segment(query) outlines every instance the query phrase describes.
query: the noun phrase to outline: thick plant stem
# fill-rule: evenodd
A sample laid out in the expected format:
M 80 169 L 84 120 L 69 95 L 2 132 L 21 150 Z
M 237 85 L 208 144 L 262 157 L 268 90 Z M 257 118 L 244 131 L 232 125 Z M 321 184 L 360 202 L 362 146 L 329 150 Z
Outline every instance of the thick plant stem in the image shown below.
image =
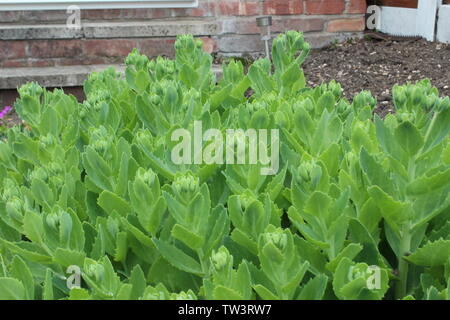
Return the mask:
M 409 253 L 411 244 L 411 236 L 408 223 L 404 228 L 403 232 L 400 246 L 400 250 L 398 258 L 399 262 L 398 271 L 399 269 L 399 277 L 400 279 L 396 286 L 396 291 L 395 293 L 396 299 L 401 299 L 406 296 L 407 292 L 408 269 L 408 262 L 404 258 L 405 255 Z
M 401 299 L 406 296 L 406 292 L 407 290 L 406 286 L 407 284 L 408 266 L 408 262 L 401 257 L 400 256 L 399 267 L 399 275 L 400 279 L 398 284 L 397 282 L 396 291 L 396 299 Z

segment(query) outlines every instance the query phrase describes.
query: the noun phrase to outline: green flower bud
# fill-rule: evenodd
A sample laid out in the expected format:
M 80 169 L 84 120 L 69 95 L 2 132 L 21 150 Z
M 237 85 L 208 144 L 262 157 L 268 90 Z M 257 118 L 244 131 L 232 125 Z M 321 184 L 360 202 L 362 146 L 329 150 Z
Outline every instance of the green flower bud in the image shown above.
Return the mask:
M 153 137 L 150 132 L 151 131 L 145 130 L 140 130 L 137 132 L 136 139 L 137 143 L 140 144 L 145 145 L 152 144 L 153 142 Z
M 137 172 L 137 178 L 142 180 L 145 184 L 150 186 L 154 184 L 156 178 L 156 174 L 151 170 L 152 169 L 146 170 L 142 168 L 138 168 L 140 169 Z
M 6 202 L 6 211 L 10 217 L 17 221 L 22 221 L 23 215 L 24 203 L 21 199 L 17 197 L 14 197 Z
M 413 89 L 412 96 L 412 101 L 414 105 L 421 105 L 426 104 L 426 97 L 423 92 L 422 88 L 421 88 L 417 86 Z
M 161 100 L 160 96 L 156 95 L 152 95 L 150 98 L 150 102 L 155 105 L 159 105 L 161 104 Z
M 309 98 L 306 99 L 301 102 L 301 106 L 303 106 L 306 110 L 306 111 L 310 113 L 314 111 L 314 105 L 313 101 Z
M 102 280 L 104 276 L 105 271 L 103 266 L 101 264 L 95 263 L 97 264 L 90 264 L 86 273 L 87 273 L 87 275 L 93 278 L 98 282 Z
M 48 165 L 49 171 L 50 169 L 51 174 L 55 175 L 59 175 L 59 174 L 63 173 L 64 170 L 62 165 L 60 164 L 62 163 L 52 162 Z
M 60 217 L 57 215 L 59 214 L 51 213 L 45 217 L 45 221 L 48 226 L 57 231 L 58 231 L 60 221 Z
M 404 122 L 408 121 L 410 122 L 414 122 L 415 116 L 413 113 L 406 112 L 402 112 L 397 114 L 397 118 L 400 122 Z
M 107 140 L 101 139 L 103 140 L 98 140 L 94 141 L 92 145 L 91 145 L 97 152 L 102 153 L 107 150 L 109 145 Z
M 403 108 L 403 107 L 406 102 L 407 98 L 406 93 L 404 87 L 396 86 L 394 86 L 393 91 L 393 98 L 396 109 L 399 109 Z
M 183 291 L 177 294 L 177 293 L 172 294 L 171 299 L 174 300 L 196 300 L 196 298 L 194 294 L 189 290 L 187 293 Z
M 34 179 L 39 179 L 43 181 L 47 181 L 48 177 L 49 177 L 48 173 L 46 169 L 42 167 L 38 167 L 38 168 L 32 171 L 29 175 L 29 180 L 31 181 Z
M 427 110 L 431 110 L 435 108 L 435 107 L 439 105 L 440 100 L 438 96 L 434 94 L 427 96 L 426 108 Z
M 54 137 L 50 134 L 48 134 L 44 136 L 40 136 L 39 141 L 41 147 L 46 148 L 47 148 L 53 145 L 55 141 Z
M 88 112 L 86 108 L 82 107 L 81 109 L 80 107 L 79 116 L 82 120 L 83 119 L 87 116 Z
M 38 85 L 37 83 L 33 82 L 29 82 L 21 87 L 18 91 L 19 91 L 20 96 L 28 95 L 31 96 L 39 97 L 43 92 L 43 88 Z
M 449 109 L 450 107 L 450 98 L 448 97 L 444 97 L 446 98 L 441 99 L 439 105 L 438 104 L 437 111 L 439 112 L 443 112 Z
M 337 106 L 337 111 L 339 114 L 344 115 L 348 114 L 351 110 L 350 106 L 347 101 L 343 100 L 340 100 Z
M 282 128 L 287 128 L 287 130 L 290 126 L 289 119 L 287 115 L 283 112 L 281 111 L 277 111 L 275 115 L 275 120 L 277 125 Z
M 315 162 L 311 161 L 306 161 L 301 164 L 298 169 L 298 174 L 301 179 L 306 182 L 308 182 L 312 180 L 312 178 L 311 176 L 313 168 L 316 166 Z
M 212 254 L 211 260 L 215 270 L 219 271 L 226 267 L 230 261 L 231 257 L 228 251 L 225 247 L 221 247 L 218 252 Z
M 334 80 L 331 80 L 328 86 L 329 89 L 333 94 L 336 98 L 337 99 L 341 96 L 342 92 L 342 88 L 341 85 Z
M 248 192 L 244 193 L 239 196 L 239 200 L 241 205 L 242 210 L 244 211 L 256 200 L 253 195 L 250 192 L 246 193 Z
M 20 194 L 20 193 L 16 184 L 12 179 L 6 179 L 4 183 L 4 188 L 2 196 L 2 198 L 4 201 L 8 201 L 10 199 L 14 197 L 18 197 Z
M 353 165 L 355 162 L 359 162 L 359 158 L 352 152 L 348 152 L 350 153 L 346 153 L 344 157 L 345 159 L 345 160 L 349 166 Z
M 188 193 L 194 193 L 198 191 L 199 187 L 199 178 L 194 176 L 191 172 L 186 172 L 188 173 L 176 175 L 175 179 L 173 183 L 173 187 L 176 192 L 181 195 Z
M 280 230 L 277 231 L 279 232 L 266 233 L 263 235 L 266 242 L 268 243 L 272 243 L 278 248 L 283 251 L 287 244 L 287 235 Z
M 309 43 L 308 42 L 304 42 L 303 45 L 302 51 L 303 50 L 305 52 L 309 52 L 311 49 L 311 47 Z

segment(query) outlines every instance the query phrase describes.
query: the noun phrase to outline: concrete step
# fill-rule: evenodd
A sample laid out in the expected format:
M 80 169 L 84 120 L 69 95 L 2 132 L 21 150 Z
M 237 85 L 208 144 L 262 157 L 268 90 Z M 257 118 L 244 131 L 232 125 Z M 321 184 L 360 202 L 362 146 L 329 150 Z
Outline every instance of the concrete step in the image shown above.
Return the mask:
M 119 72 L 124 73 L 126 68 L 125 65 L 79 65 L 77 66 L 40 67 L 20 68 L 3 68 L 0 72 L 0 90 L 9 89 L 15 89 L 29 82 L 36 82 L 45 87 L 75 87 L 82 86 L 87 77 L 93 72 L 100 72 L 112 66 Z M 214 65 L 213 69 L 218 79 L 221 77 L 222 73 L 221 65 Z
M 192 20 L 194 19 L 180 19 L 176 20 L 160 20 L 120 22 L 83 23 L 80 28 L 71 28 L 64 24 L 30 25 L 0 25 L 0 40 L 28 40 L 51 39 L 74 39 L 83 38 L 90 39 L 113 38 L 173 37 L 179 34 L 191 34 L 195 36 L 199 36 L 214 35 L 220 33 L 220 24 L 216 21 L 212 19 Z

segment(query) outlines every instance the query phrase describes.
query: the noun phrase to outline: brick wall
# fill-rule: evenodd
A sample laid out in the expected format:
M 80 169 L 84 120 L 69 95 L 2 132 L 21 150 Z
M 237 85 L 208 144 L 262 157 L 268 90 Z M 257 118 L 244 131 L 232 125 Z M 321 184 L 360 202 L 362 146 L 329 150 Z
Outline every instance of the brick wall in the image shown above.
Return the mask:
M 199 8 L 179 9 L 133 9 L 111 10 L 85 10 L 81 12 L 82 30 L 78 32 L 67 30 L 65 23 L 69 15 L 62 11 L 0 12 L 0 67 L 32 67 L 120 63 L 133 47 L 137 47 L 142 53 L 152 56 L 173 54 L 173 44 L 176 34 L 189 32 L 204 40 L 206 50 L 227 55 L 238 55 L 245 52 L 254 53 L 260 52 L 263 48 L 255 22 L 255 17 L 259 15 L 273 15 L 273 29 L 274 34 L 291 29 L 303 31 L 313 46 L 318 47 L 326 45 L 336 39 L 352 36 L 364 30 L 364 13 L 366 6 L 366 0 L 199 0 Z

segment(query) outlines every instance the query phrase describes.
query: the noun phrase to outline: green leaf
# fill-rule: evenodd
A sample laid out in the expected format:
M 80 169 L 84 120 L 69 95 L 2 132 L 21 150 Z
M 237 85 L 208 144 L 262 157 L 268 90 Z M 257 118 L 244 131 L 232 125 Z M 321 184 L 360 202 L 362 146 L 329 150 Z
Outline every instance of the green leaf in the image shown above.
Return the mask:
M 105 190 L 100 195 L 98 199 L 98 204 L 109 216 L 115 209 L 121 216 L 125 216 L 133 211 L 129 203 L 122 198 L 115 194 L 109 191 Z
M 425 175 L 419 178 L 412 182 L 407 186 L 407 190 L 408 194 L 415 196 L 430 193 L 437 189 L 444 187 L 450 187 L 449 180 L 450 182 L 450 167 L 447 170 L 439 172 L 431 176 Z
M 83 266 L 86 255 L 84 252 L 80 252 L 67 249 L 63 248 L 57 248 L 54 253 L 53 258 L 54 262 L 59 264 L 65 268 L 66 268 L 72 265 Z
M 43 242 L 43 238 L 44 232 L 43 224 L 41 216 L 37 214 L 32 211 L 27 211 L 24 217 L 23 222 L 23 226 L 25 235 L 32 241 L 37 243 L 40 244 Z
M 259 296 L 264 300 L 280 300 L 279 298 L 268 289 L 262 285 L 259 284 L 254 286 L 254 289 Z
M 31 185 L 31 189 L 36 200 L 41 206 L 49 205 L 53 204 L 54 199 L 53 194 L 51 190 L 45 182 L 39 179 L 35 178 L 34 180 L 33 178 Z
M 214 299 L 219 300 L 243 300 L 243 297 L 236 291 L 232 289 L 220 285 L 214 288 Z
M 86 289 L 78 288 L 74 287 L 76 288 L 72 288 L 69 293 L 69 300 L 88 300 L 90 299 L 90 295 L 88 291 Z
M 130 283 L 132 286 L 130 297 L 131 300 L 135 300 L 141 297 L 143 294 L 145 290 L 147 282 L 144 273 L 139 265 L 136 265 L 133 269 L 130 276 Z
M 383 217 L 393 229 L 399 235 L 401 227 L 404 223 L 412 218 L 412 208 L 406 203 L 396 201 L 389 195 L 377 186 L 374 186 L 370 188 L 369 187 L 368 191 L 372 198 L 378 206 Z
M 443 265 L 447 262 L 450 257 L 450 240 L 439 239 L 439 240 L 433 242 L 429 242 L 417 250 L 409 256 L 405 257 L 406 260 L 417 265 L 424 266 L 439 266 Z
M 297 296 L 297 300 L 319 300 L 323 299 L 328 282 L 328 277 L 323 274 L 319 274 L 319 275 L 309 280 L 307 284 L 304 285 L 298 297 Z
M 327 262 L 326 268 L 333 273 L 334 273 L 339 263 L 343 258 L 347 258 L 351 260 L 353 260 L 363 248 L 360 244 L 354 243 L 349 243 L 338 255 L 338 256 L 328 263 Z
M 10 278 L 0 277 L 0 300 L 24 300 L 26 297 L 26 293 L 25 289 L 23 285 L 19 280 L 12 278 Z
M 414 156 L 421 148 L 424 142 L 423 138 L 418 129 L 411 123 L 411 122 L 407 121 L 400 124 L 395 131 L 395 137 L 399 145 L 408 153 L 410 157 Z
M 430 128 L 430 132 L 424 143 L 424 153 L 431 149 L 438 144 L 449 135 L 450 126 L 448 125 L 450 122 L 450 108 L 447 108 L 447 110 L 441 112 L 435 113 L 434 118 L 434 125 Z
M 175 224 L 173 228 L 171 233 L 174 238 L 179 240 L 181 241 L 189 247 L 194 250 L 196 250 L 200 249 L 203 245 L 204 241 L 203 237 L 197 235 L 189 230 L 183 226 L 179 224 Z
M 113 191 L 113 187 L 112 185 L 111 178 L 113 174 L 111 169 L 104 159 L 99 156 L 98 154 L 92 147 L 88 146 L 85 153 L 83 155 L 83 164 L 87 172 L 88 176 L 95 184 L 99 188 L 105 190 Z
M 16 279 L 20 281 L 23 285 L 25 290 L 26 300 L 33 300 L 35 295 L 34 280 L 33 276 L 30 270 L 23 260 L 19 256 L 15 256 L 12 262 L 11 269 L 11 276 Z
M 161 254 L 170 264 L 179 269 L 186 272 L 201 276 L 203 275 L 202 269 L 199 263 L 191 257 L 173 245 L 161 240 L 153 239 L 153 241 L 158 250 Z
M 392 194 L 393 192 L 393 186 L 388 174 L 384 171 L 383 167 L 379 163 L 379 162 L 375 160 L 373 156 L 368 153 L 365 148 L 362 148 L 360 154 L 360 159 L 361 167 L 364 172 L 367 176 L 371 184 L 377 186 L 382 189 L 385 193 Z
M 43 291 L 42 296 L 43 300 L 53 300 L 54 298 L 53 284 L 52 273 L 51 269 L 47 269 L 43 286 Z

